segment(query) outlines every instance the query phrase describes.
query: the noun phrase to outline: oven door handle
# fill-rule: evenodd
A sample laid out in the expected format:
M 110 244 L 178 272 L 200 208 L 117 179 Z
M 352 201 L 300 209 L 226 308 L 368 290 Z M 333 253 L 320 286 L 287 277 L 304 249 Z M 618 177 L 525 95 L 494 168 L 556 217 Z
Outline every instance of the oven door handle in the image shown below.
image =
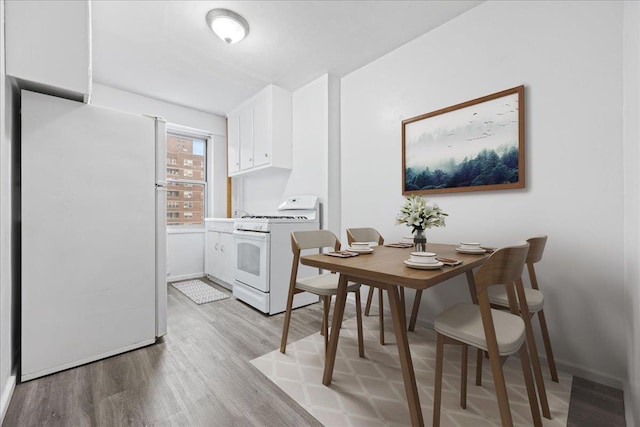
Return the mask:
M 241 236 L 242 238 L 246 238 L 254 240 L 268 240 L 269 236 L 268 232 L 247 231 L 239 230 L 235 230 L 233 234 L 236 236 Z

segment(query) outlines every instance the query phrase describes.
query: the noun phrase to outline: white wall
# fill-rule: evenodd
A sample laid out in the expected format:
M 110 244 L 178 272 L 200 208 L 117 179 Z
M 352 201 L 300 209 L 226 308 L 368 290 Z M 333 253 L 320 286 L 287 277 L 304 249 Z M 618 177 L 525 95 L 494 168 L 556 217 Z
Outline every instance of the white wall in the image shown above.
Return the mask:
M 172 104 L 107 86 L 94 82 L 91 103 L 102 106 L 134 113 L 158 115 L 163 117 L 170 122 L 184 126 L 202 130 L 218 135 L 226 135 L 226 119 L 220 116 Z
M 169 229 L 167 237 L 168 245 L 169 249 L 168 254 L 168 280 L 171 281 L 183 280 L 205 276 L 205 264 L 204 249 L 197 250 L 205 247 L 205 234 L 204 230 L 198 229 L 189 229 L 183 230 Z
M 209 208 L 210 216 L 226 216 L 226 119 L 219 116 L 171 104 L 99 84 L 94 83 L 91 104 L 133 113 L 147 114 L 160 116 L 166 119 L 168 123 L 204 132 L 212 135 L 213 144 L 213 153 L 209 160 L 209 164 L 212 168 L 209 178 Z M 194 229 L 189 228 L 171 229 L 168 238 L 168 264 L 170 273 L 168 277 L 169 281 L 204 276 L 204 227 Z
M 2 50 L 0 57 L 0 425 L 6 413 L 16 382 L 16 360 L 17 356 L 16 335 L 19 312 L 14 274 L 16 270 L 15 261 L 12 250 L 16 239 L 13 233 L 12 202 L 13 192 L 12 188 L 13 182 L 12 175 L 14 171 L 12 163 L 12 142 L 15 137 L 15 121 L 13 116 L 15 99 L 13 90 L 5 74 L 4 37 L 4 0 L 0 0 L 0 46 Z
M 538 268 L 556 361 L 567 371 L 620 387 L 626 374 L 626 350 L 624 325 L 622 125 L 622 2 L 509 2 L 487 2 L 347 76 L 342 79 L 342 227 L 374 226 L 391 242 L 409 233 L 406 227 L 393 224 L 401 202 L 401 120 L 523 84 L 526 88 L 526 189 L 463 193 L 430 196 L 450 215 L 446 228 L 427 231 L 428 240 L 453 243 L 468 239 L 499 247 L 543 232 L 549 236 L 545 257 Z M 449 304 L 469 298 L 466 283 L 461 277 L 423 293 L 420 319 L 428 323 Z
M 625 187 L 624 196 L 624 204 L 625 292 L 625 318 L 627 350 L 627 369 L 626 386 L 624 390 L 627 426 L 640 425 L 640 272 L 640 175 L 638 171 L 640 164 L 640 151 L 638 146 L 640 141 L 640 124 L 637 119 L 640 115 L 640 4 L 636 2 L 625 2 L 624 15 L 624 34 L 623 38 L 624 60 L 623 74 L 624 88 L 623 102 L 624 174 Z
M 328 117 L 329 107 L 328 90 L 329 80 L 328 75 L 325 74 L 292 94 L 292 112 L 293 158 L 294 166 L 284 191 L 284 195 L 306 194 L 319 195 L 323 204 L 321 215 L 326 225 L 328 218 L 328 166 L 329 140 Z
M 341 93 L 340 79 L 333 75 L 329 75 L 328 80 L 328 106 L 329 110 L 328 125 L 328 184 L 327 221 L 325 221 L 325 228 L 332 230 L 340 237 L 341 223 L 341 172 L 340 161 L 341 157 L 340 128 L 340 104 L 341 100 L 340 91 Z
M 340 200 L 328 189 L 337 187 L 339 182 L 337 177 L 329 177 L 331 158 L 336 165 L 339 157 L 339 136 L 335 129 L 337 117 L 330 118 L 330 104 L 335 106 L 338 93 L 329 90 L 336 85 L 335 77 L 324 75 L 292 94 L 292 110 L 293 166 L 291 171 L 271 169 L 259 171 L 233 179 L 235 188 L 240 188 L 241 197 L 237 207 L 249 212 L 272 211 L 288 196 L 303 194 L 317 195 L 321 199 L 323 224 L 332 227 L 334 232 L 339 232 L 339 218 L 334 217 L 340 212 L 334 209 L 334 216 L 330 215 L 330 208 L 338 204 Z
M 209 185 L 209 195 L 210 199 L 209 208 L 209 217 L 221 217 L 223 218 L 227 216 L 227 143 L 226 135 L 213 135 L 212 139 L 214 150 L 210 150 L 208 157 L 208 163 L 210 167 L 210 176 L 214 176 Z

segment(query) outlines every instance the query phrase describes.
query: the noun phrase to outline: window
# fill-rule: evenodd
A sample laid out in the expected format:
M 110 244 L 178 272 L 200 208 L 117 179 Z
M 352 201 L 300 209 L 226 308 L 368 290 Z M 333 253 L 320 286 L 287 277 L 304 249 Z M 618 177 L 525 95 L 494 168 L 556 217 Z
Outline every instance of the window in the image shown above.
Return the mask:
M 206 156 L 207 136 L 198 137 L 171 131 L 167 136 L 167 184 L 168 208 L 173 210 L 167 214 L 167 225 L 204 225 L 203 220 L 206 216 L 206 191 L 207 187 L 206 176 Z

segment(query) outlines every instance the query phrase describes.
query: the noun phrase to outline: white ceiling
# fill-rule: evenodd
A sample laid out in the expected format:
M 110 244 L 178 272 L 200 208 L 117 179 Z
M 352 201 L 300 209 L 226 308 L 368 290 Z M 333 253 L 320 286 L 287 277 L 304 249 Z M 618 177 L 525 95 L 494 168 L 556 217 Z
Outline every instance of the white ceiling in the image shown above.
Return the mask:
M 476 5 L 482 1 L 161 1 L 118 1 L 94 0 L 92 4 L 93 74 L 95 82 L 191 108 L 222 115 L 270 83 L 294 91 L 326 73 L 343 76 L 448 21 Z M 228 45 L 216 37 L 206 25 L 205 15 L 212 8 L 228 8 L 240 14 L 250 23 L 250 33 L 246 39 L 234 45 Z

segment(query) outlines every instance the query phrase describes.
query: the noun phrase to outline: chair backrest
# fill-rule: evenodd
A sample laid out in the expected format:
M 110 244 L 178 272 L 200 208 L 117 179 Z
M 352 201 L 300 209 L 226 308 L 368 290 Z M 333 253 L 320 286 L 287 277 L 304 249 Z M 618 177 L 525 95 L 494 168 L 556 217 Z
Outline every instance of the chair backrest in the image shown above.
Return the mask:
M 336 251 L 340 250 L 341 243 L 335 235 L 330 230 L 312 230 L 308 231 L 295 231 L 291 233 L 291 240 L 293 256 L 290 283 L 290 289 L 294 289 L 295 287 L 299 265 L 299 260 L 301 255 L 301 251 L 307 249 L 320 249 L 328 247 L 332 247 Z
M 486 341 L 490 353 L 497 354 L 499 350 L 487 291 L 488 287 L 495 285 L 504 285 L 508 295 L 510 310 L 512 314 L 518 313 L 515 291 L 515 281 L 520 279 L 524 267 L 529 245 L 526 241 L 516 245 L 501 248 L 495 251 L 479 269 L 474 276 L 479 307 Z M 527 301 L 519 301 L 522 307 Z
M 530 280 L 531 286 L 534 289 L 539 290 L 539 287 L 535 270 L 534 265 L 535 263 L 539 262 L 542 258 L 547 239 L 546 234 L 545 236 L 533 237 L 527 240 L 530 245 L 529 253 L 528 253 L 526 262 Z
M 332 247 L 335 251 L 339 250 L 341 244 L 337 237 L 329 230 L 312 230 L 310 231 L 295 231 L 291 233 L 292 251 L 293 249 L 294 254 L 306 249 L 318 249 L 328 247 Z
M 376 229 L 372 228 L 349 228 L 346 230 L 348 243 L 349 245 L 353 242 L 375 242 L 379 245 L 383 245 L 384 239 Z
M 527 239 L 527 241 L 530 245 L 526 261 L 526 264 L 533 264 L 539 262 L 542 258 L 546 243 L 547 239 L 547 235 L 534 237 Z
M 478 298 L 484 293 L 489 286 L 498 285 L 513 285 L 515 281 L 521 277 L 527 257 L 527 253 L 529 248 L 529 243 L 524 242 L 515 245 L 501 248 L 495 251 L 479 269 L 474 276 Z

